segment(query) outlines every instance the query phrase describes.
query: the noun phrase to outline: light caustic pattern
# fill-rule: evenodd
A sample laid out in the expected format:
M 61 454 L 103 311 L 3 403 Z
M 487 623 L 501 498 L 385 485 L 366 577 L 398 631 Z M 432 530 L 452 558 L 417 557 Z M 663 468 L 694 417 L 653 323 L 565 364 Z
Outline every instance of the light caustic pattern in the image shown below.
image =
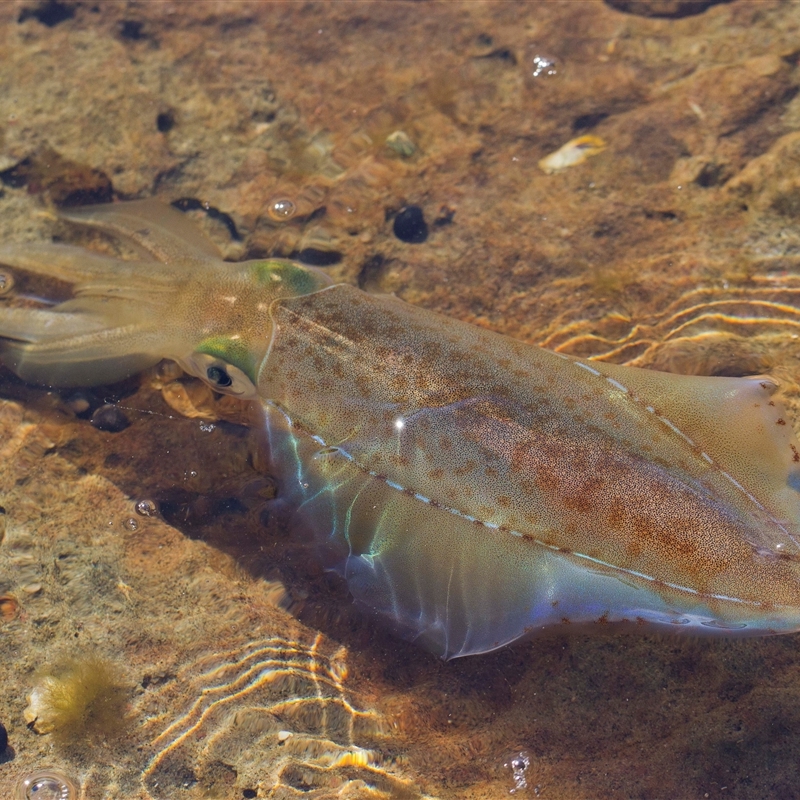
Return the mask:
M 688 291 L 659 314 L 637 320 L 614 315 L 598 320 L 582 320 L 571 322 L 548 336 L 540 345 L 565 354 L 594 357 L 605 360 L 634 365 L 652 364 L 659 349 L 687 341 L 700 343 L 704 340 L 745 337 L 752 339 L 780 336 L 798 338 L 800 330 L 800 279 L 788 276 L 755 276 L 746 288 L 729 287 L 701 288 Z
M 142 710 L 153 751 L 141 778 L 145 796 L 157 800 L 180 796 L 193 797 L 192 786 L 202 797 L 234 782 L 237 789 L 251 787 L 270 797 L 356 797 L 422 797 L 411 782 L 398 775 L 374 748 L 389 734 L 390 724 L 375 711 L 358 709 L 344 686 L 347 671 L 344 647 L 326 655 L 321 636 L 317 635 L 309 645 L 276 637 L 249 642 L 242 647 L 203 657 L 182 667 L 174 677 L 157 690 L 144 694 Z

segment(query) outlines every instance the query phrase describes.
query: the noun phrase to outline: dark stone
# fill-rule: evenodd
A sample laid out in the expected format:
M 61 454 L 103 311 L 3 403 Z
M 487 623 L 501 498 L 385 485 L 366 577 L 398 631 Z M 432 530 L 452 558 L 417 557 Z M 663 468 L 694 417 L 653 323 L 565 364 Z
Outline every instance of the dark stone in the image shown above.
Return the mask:
M 576 132 L 593 128 L 598 124 L 607 118 L 609 114 L 605 112 L 596 112 L 582 115 L 573 120 L 572 129 Z
M 7 169 L 0 172 L 0 180 L 3 184 L 12 188 L 21 188 L 25 186 L 27 182 L 27 177 L 25 167 L 30 163 L 30 159 L 26 158 L 17 164 Z
M 257 790 L 246 788 L 248 789 L 243 789 L 242 793 L 242 797 L 248 800 L 252 799 L 257 797 Z
M 433 223 L 434 227 L 443 227 L 452 224 L 456 211 L 456 210 L 445 205 L 441 205 L 439 212 L 439 215 L 434 219 Z
M 517 59 L 514 53 L 508 48 L 498 48 L 485 55 L 481 56 L 481 58 L 498 60 L 505 62 L 510 65 L 515 66 L 518 64 Z
M 732 0 L 605 0 L 606 4 L 619 11 L 639 16 L 677 19 L 700 14 L 710 7 L 718 4 L 732 2 Z
M 8 736 L 7 731 L 4 725 L 0 722 L 0 755 L 4 753 L 8 746 Z
M 23 8 L 18 17 L 18 22 L 21 23 L 32 17 L 42 24 L 48 27 L 52 27 L 75 16 L 75 7 L 62 3 L 57 0 L 48 0 L 32 8 Z
M 710 163 L 703 166 L 695 181 L 696 185 L 706 188 L 724 184 L 732 174 L 731 168 L 723 164 Z
M 120 34 L 121 38 L 133 41 L 139 41 L 146 38 L 146 35 L 142 33 L 144 25 L 141 21 L 125 20 L 120 23 Z
M 329 266 L 339 263 L 342 259 L 342 254 L 336 251 L 326 251 L 314 248 L 305 248 L 292 257 L 303 263 L 312 266 L 316 266 L 320 267 Z
M 394 234 L 398 239 L 407 243 L 417 244 L 425 242 L 428 237 L 428 227 L 425 221 L 422 209 L 418 206 L 412 205 L 403 208 L 399 211 L 394 220 L 393 229 Z
M 157 114 L 156 123 L 158 131 L 162 133 L 169 132 L 174 127 L 175 123 L 174 115 L 171 111 L 168 111 Z
M 124 412 L 112 405 L 103 405 L 94 412 L 91 418 L 91 424 L 96 428 L 101 431 L 117 433 L 123 431 L 131 424 Z

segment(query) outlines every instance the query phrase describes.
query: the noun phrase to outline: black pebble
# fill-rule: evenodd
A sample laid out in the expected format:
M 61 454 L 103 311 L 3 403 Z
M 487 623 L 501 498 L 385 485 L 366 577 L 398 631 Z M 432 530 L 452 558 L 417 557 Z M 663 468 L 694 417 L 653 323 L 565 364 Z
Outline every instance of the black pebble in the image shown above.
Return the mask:
M 7 731 L 4 725 L 0 722 L 0 755 L 2 755 L 6 750 L 8 746 L 8 736 Z
M 421 207 L 414 205 L 404 207 L 400 210 L 395 218 L 393 227 L 394 235 L 402 241 L 415 244 L 425 242 L 428 236 L 428 228 Z
M 313 266 L 331 266 L 338 263 L 342 260 L 342 254 L 335 251 L 326 251 L 313 248 L 304 248 L 295 256 L 301 263 Z
M 117 433 L 129 427 L 130 422 L 124 413 L 116 407 L 112 405 L 103 405 L 94 412 L 91 418 L 91 424 L 96 428 L 102 431 Z
M 138 41 L 146 38 L 142 31 L 144 26 L 142 21 L 127 20 L 123 20 L 120 25 L 120 36 L 124 39 L 135 41 Z
M 33 9 L 24 8 L 20 13 L 17 21 L 21 23 L 32 17 L 42 24 L 48 27 L 52 27 L 75 16 L 75 9 L 69 5 L 62 3 L 57 0 L 46 0 Z
M 159 132 L 165 133 L 170 131 L 175 126 L 175 119 L 174 114 L 170 111 L 166 111 L 158 114 L 156 118 L 156 125 Z

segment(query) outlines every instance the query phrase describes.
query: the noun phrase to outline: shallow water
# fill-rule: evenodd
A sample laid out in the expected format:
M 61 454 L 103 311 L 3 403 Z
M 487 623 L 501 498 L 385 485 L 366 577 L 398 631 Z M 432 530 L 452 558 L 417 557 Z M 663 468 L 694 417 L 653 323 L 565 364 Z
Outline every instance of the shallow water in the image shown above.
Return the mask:
M 154 195 L 181 203 L 232 260 L 275 253 L 322 265 L 336 278 L 567 353 L 694 374 L 775 374 L 798 418 L 800 191 L 799 5 L 769 0 L 712 4 L 653 3 L 647 8 L 674 16 L 641 16 L 642 3 L 533 3 L 7 3 L 0 6 L 0 236 L 3 241 L 60 240 L 109 247 L 44 213 L 48 207 Z M 26 386 L 0 372 L 0 504 L 6 531 L 0 547 L 0 720 L 9 731 L 9 748 L 0 760 L 0 796 L 10 797 L 23 778 L 48 767 L 71 779 L 85 798 L 416 797 L 675 798 L 788 798 L 797 796 L 799 651 L 797 636 L 757 640 L 555 636 L 446 664 L 376 628 L 353 609 L 345 589 L 309 561 L 274 510 L 274 484 L 261 471 L 243 411 L 164 367 L 82 399 Z M 120 724 L 103 727 L 80 719 L 53 733 L 36 734 L 23 716 L 33 687 L 88 654 L 103 660 L 126 700 Z M 603 140 L 585 160 L 553 173 L 539 161 L 583 135 Z M 86 419 L 98 404 L 108 404 L 122 431 L 99 430 Z M 14 301 L 54 289 L 15 275 Z

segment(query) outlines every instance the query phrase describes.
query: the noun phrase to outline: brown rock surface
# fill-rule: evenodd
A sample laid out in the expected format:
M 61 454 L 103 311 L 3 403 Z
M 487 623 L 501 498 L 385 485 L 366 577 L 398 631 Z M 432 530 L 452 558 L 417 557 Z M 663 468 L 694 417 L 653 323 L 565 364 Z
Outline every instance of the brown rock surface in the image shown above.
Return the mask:
M 769 370 L 783 378 L 797 415 L 800 318 L 800 115 L 796 2 L 660 3 L 664 7 L 710 6 L 693 16 L 641 17 L 632 3 L 576 2 L 38 2 L 0 3 L 0 240 L 78 239 L 46 209 L 110 187 L 116 198 L 185 199 L 195 215 L 231 259 L 278 253 L 326 262 L 335 277 L 565 352 L 700 374 L 745 374 Z M 514 788 L 512 756 L 524 751 L 521 798 L 786 798 L 796 796 L 800 758 L 800 646 L 796 636 L 767 640 L 554 637 L 446 665 L 379 631 L 353 613 L 345 592 L 316 570 L 281 532 L 281 518 L 264 513 L 273 485 L 251 467 L 245 428 L 212 417 L 237 418 L 191 385 L 162 401 L 154 375 L 97 394 L 120 407 L 133 424 L 119 433 L 102 432 L 74 416 L 61 396 L 26 387 L 2 372 L 0 399 L 0 501 L 7 525 L 0 547 L 0 594 L 14 597 L 16 613 L 0 616 L 0 715 L 13 749 L 0 758 L 0 795 L 7 798 L 19 778 L 44 765 L 56 766 L 82 784 L 87 798 L 318 797 L 499 798 Z M 114 661 L 130 690 L 134 726 L 127 739 L 88 749 L 77 730 L 73 747 L 60 748 L 25 727 L 23 711 L 40 667 L 84 649 Z M 568 141 L 590 133 L 607 147 L 583 163 L 548 176 L 536 165 Z M 412 245 L 393 236 L 394 215 L 406 205 L 420 206 L 430 229 L 426 242 Z M 137 515 L 140 500 L 158 501 L 160 516 Z M 172 408 L 202 407 L 207 418 L 180 418 Z M 292 201 L 294 214 L 275 213 L 275 200 Z

